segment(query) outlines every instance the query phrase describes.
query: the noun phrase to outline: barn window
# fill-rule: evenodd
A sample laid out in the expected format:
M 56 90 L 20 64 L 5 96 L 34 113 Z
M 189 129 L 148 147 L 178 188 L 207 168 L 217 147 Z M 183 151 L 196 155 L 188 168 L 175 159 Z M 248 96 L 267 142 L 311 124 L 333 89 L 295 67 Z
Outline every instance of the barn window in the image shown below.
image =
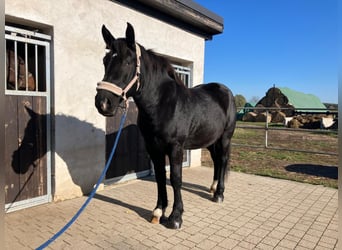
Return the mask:
M 49 42 L 52 38 L 48 35 L 11 26 L 5 26 L 6 54 L 5 72 L 6 94 L 17 91 L 24 92 L 46 92 L 48 87 L 47 80 L 48 82 L 49 68 Z
M 191 77 L 191 68 L 178 65 L 174 64 L 171 66 L 173 66 L 176 72 L 185 85 L 190 88 L 192 86 Z

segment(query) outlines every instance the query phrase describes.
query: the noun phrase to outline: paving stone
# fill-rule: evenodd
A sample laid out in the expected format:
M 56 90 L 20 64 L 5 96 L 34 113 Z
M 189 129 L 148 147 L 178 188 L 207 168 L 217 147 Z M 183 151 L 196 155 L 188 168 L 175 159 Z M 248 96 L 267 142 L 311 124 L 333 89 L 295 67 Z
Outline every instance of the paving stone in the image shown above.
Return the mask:
M 237 244 L 238 246 L 239 241 L 234 239 L 232 239 L 228 238 L 224 240 L 219 244 L 217 245 L 220 246 L 226 249 L 233 249 Z
M 197 245 L 195 246 L 201 249 L 207 250 L 210 249 L 212 249 L 218 244 L 210 239 L 206 239 L 202 241 Z
M 275 238 L 273 238 L 269 236 L 265 237 L 261 242 L 261 243 L 268 245 L 272 247 L 274 247 L 278 245 L 281 239 Z

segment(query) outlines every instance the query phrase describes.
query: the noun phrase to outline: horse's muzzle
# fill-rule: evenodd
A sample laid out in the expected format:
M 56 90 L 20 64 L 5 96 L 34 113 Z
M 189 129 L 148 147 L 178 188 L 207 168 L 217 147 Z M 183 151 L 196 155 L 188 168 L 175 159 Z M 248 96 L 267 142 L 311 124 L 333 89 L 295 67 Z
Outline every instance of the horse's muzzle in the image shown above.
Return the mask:
M 113 116 L 115 115 L 119 105 L 122 98 L 117 97 L 108 95 L 108 94 L 103 91 L 100 90 L 95 97 L 95 105 L 99 113 L 105 116 Z

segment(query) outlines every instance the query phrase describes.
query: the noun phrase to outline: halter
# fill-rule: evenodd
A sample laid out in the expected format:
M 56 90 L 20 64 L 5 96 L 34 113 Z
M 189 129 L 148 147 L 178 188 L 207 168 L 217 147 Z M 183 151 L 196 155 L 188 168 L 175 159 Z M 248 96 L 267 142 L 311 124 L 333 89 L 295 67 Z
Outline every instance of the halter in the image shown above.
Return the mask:
M 138 44 L 135 44 L 136 48 L 137 63 L 136 68 L 136 73 L 132 80 L 128 83 L 128 85 L 124 88 L 119 87 L 117 84 L 108 82 L 106 81 L 101 81 L 97 83 L 97 87 L 96 90 L 106 90 L 118 96 L 122 97 L 125 102 L 125 106 L 126 110 L 128 110 L 129 104 L 128 97 L 127 99 L 126 93 L 132 88 L 135 83 L 137 83 L 137 87 L 136 90 L 138 90 L 140 86 L 140 80 L 139 82 L 140 72 L 140 61 L 141 53 L 140 48 Z

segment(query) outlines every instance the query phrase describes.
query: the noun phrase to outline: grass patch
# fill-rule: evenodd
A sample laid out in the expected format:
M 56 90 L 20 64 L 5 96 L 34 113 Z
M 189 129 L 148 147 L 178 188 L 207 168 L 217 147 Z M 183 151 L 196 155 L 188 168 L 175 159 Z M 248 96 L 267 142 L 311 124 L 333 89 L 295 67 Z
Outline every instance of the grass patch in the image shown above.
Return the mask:
M 231 169 L 234 171 L 295 181 L 317 185 L 322 185 L 327 187 L 338 188 L 337 177 L 338 156 L 289 151 L 250 147 L 251 146 L 263 146 L 265 131 L 257 128 L 256 130 L 237 128 L 233 138 L 233 143 L 241 145 L 232 147 L 231 164 Z M 338 152 L 337 135 L 331 135 L 293 131 L 275 131 L 269 134 L 269 145 L 282 148 L 317 151 L 334 152 Z M 202 150 L 202 164 L 205 166 L 213 166 L 209 152 Z M 252 123 L 254 126 L 259 124 Z
M 289 180 L 335 188 L 338 188 L 337 179 L 337 158 L 338 157 L 295 152 L 255 148 L 251 149 L 239 147 L 232 148 L 231 170 L 239 172 Z M 308 171 L 306 166 L 314 166 L 316 171 Z M 294 166 L 299 166 L 296 168 L 292 167 Z

